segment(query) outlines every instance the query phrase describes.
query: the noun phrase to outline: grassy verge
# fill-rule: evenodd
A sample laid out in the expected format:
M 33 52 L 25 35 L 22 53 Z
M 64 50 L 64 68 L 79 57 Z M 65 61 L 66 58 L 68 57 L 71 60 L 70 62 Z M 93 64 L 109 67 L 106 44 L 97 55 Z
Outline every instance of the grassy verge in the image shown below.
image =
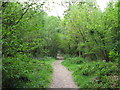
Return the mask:
M 118 78 L 119 80 L 118 73 L 118 64 L 114 62 L 97 61 L 93 61 L 89 62 L 84 60 L 85 59 L 78 57 L 74 57 L 76 58 L 68 58 L 64 61 L 61 63 L 65 66 L 70 70 L 73 71 L 73 76 L 75 81 L 80 88 L 120 88 L 119 85 Z
M 18 56 L 10 58 L 3 58 L 3 69 L 2 67 L 3 75 L 2 80 L 3 88 L 31 88 L 45 88 L 49 87 L 49 85 L 52 79 L 53 67 L 52 69 L 51 63 L 55 61 L 55 59 L 51 58 L 44 58 L 44 60 L 33 59 L 28 57 L 25 55 L 18 55 Z

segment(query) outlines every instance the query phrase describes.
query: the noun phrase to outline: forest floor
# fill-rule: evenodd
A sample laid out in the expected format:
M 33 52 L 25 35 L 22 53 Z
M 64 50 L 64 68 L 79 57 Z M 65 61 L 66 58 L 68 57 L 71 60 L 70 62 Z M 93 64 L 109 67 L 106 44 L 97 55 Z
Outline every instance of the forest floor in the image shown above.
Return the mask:
M 53 81 L 51 85 L 51 88 L 77 88 L 77 87 L 74 82 L 72 78 L 72 72 L 68 71 L 61 63 L 63 61 L 63 57 L 59 56 L 58 55 L 58 60 L 53 63 L 52 65 L 54 70 L 53 73 Z

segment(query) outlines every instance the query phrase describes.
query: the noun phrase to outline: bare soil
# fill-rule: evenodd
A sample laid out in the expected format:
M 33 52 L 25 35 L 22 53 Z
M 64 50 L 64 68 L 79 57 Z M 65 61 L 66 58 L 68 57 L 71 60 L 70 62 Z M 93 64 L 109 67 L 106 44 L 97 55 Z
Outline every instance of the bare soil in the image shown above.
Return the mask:
M 73 81 L 72 76 L 72 72 L 69 71 L 60 63 L 64 60 L 60 59 L 59 58 L 63 58 L 60 56 L 58 56 L 58 58 L 59 59 L 52 64 L 52 65 L 54 69 L 53 77 L 53 81 L 51 85 L 51 88 L 78 88 Z

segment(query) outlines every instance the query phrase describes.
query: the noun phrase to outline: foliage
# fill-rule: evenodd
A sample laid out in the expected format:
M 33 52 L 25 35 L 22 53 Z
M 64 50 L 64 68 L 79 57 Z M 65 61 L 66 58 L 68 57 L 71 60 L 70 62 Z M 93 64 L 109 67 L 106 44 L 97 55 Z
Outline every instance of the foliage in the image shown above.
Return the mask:
M 119 29 L 120 29 L 119 24 L 118 14 L 119 10 L 119 2 L 110 2 L 103 13 L 93 0 L 84 0 L 84 2 L 70 2 L 68 8 L 65 12 L 64 18 L 63 19 L 53 16 L 48 16 L 46 12 L 42 8 L 45 2 L 41 3 L 29 2 L 22 3 L 16 2 L 2 2 L 2 44 L 3 66 L 3 87 L 40 87 L 44 88 L 48 86 L 51 80 L 52 69 L 50 65 L 53 61 L 52 57 L 56 57 L 57 53 L 59 52 L 63 55 L 66 60 L 62 63 L 74 72 L 75 81 L 82 87 L 118 87 L 117 80 L 117 63 L 119 63 L 120 55 L 119 47 L 120 49 L 119 34 L 120 34 Z M 52 58 L 45 58 L 50 57 Z M 105 60 L 105 62 L 102 61 Z
M 86 62 L 86 60 L 84 58 L 80 57 L 68 57 L 65 62 L 71 64 L 81 64 Z
M 52 58 L 44 58 L 44 60 L 34 59 L 27 57 L 29 56 L 23 55 L 17 55 L 16 57 L 12 58 L 13 57 L 3 58 L 3 65 L 2 70 L 4 78 L 3 76 L 2 80 L 3 78 L 2 84 L 3 82 L 3 88 L 9 87 L 10 88 L 44 88 L 48 87 L 52 78 L 52 71 L 53 71 L 51 66 L 50 64 L 55 60 Z
M 3 49 L 2 53 L 3 57 L 3 66 L 2 70 L 3 74 L 3 80 L 2 85 L 3 83 L 3 88 L 22 88 L 44 88 L 48 87 L 50 82 L 52 78 L 52 70 L 53 72 L 51 65 L 50 65 L 54 60 L 52 57 L 56 57 L 57 47 L 53 52 L 53 49 L 56 45 L 57 40 L 55 39 L 57 35 L 57 31 L 55 30 L 59 29 L 57 25 L 59 24 L 59 21 L 57 17 L 48 16 L 41 8 L 44 4 L 37 4 L 33 2 L 29 3 L 29 2 L 22 3 L 16 2 L 17 3 L 11 2 L 2 2 L 2 19 L 3 17 L 2 26 L 2 33 L 3 31 L 2 38 L 2 43 Z M 52 56 L 50 57 L 52 58 L 47 58 L 48 56 Z M 58 23 L 55 22 L 58 21 Z M 35 6 L 37 7 L 32 7 Z
M 41 57 L 46 55 L 47 56 L 54 56 L 55 58 L 56 54 L 53 54 L 57 52 L 57 44 L 54 43 L 57 43 L 56 36 L 57 38 L 57 33 L 59 28 L 57 25 L 59 24 L 59 20 L 57 17 L 47 16 L 47 14 L 43 11 L 42 10 L 38 11 L 36 10 L 40 8 L 38 7 L 36 7 L 34 11 L 34 7 L 31 6 L 35 4 L 34 3 L 30 4 L 24 4 L 9 2 L 6 7 L 3 7 L 3 11 L 4 11 L 2 16 L 5 18 L 2 25 L 3 27 L 3 52 L 4 56 L 15 56 L 16 53 L 31 53 L 33 57 L 38 57 L 36 56 L 41 55 Z M 17 22 L 19 17 L 20 17 L 20 19 L 19 23 Z M 13 25 L 9 25 L 9 23 L 12 24 L 13 22 Z M 26 13 L 24 13 L 24 10 L 26 10 Z M 20 15 L 22 14 L 23 16 Z M 17 16 L 12 16 L 15 15 Z M 55 22 L 58 21 L 57 23 Z M 52 49 L 55 48 L 54 50 Z M 16 6 L 16 10 L 15 8 Z M 5 8 L 5 12 L 4 10 Z M 25 5 L 27 6 L 24 6 Z M 19 12 L 21 13 L 18 13 Z
M 64 65 L 67 67 L 68 67 L 68 69 L 73 71 L 73 76 L 75 81 L 80 88 L 119 88 L 119 82 L 118 84 L 119 80 L 118 82 L 119 77 L 117 76 L 119 76 L 118 69 L 118 64 L 116 63 L 103 61 L 98 61 L 88 62 L 79 64 L 75 63 L 77 64 L 69 62 L 70 61 L 69 58 L 67 59 L 63 62 L 61 63 Z M 76 58 L 75 60 L 74 57 L 72 61 L 74 62 L 74 59 L 76 62 Z
M 65 18 L 64 19 L 61 24 L 64 30 L 63 37 L 66 38 L 64 43 L 62 40 L 61 43 L 60 48 L 65 50 L 63 51 L 67 54 L 73 55 L 80 56 L 87 59 L 92 60 L 100 59 L 108 61 L 117 61 L 120 55 L 119 54 L 117 55 L 118 51 L 119 53 L 118 46 L 119 46 L 118 39 L 119 30 L 118 17 L 118 2 L 113 2 L 109 3 L 107 7 L 104 12 L 101 11 L 98 6 L 94 3 L 85 1 L 84 3 L 74 3 L 70 5 L 68 10 L 66 10 Z

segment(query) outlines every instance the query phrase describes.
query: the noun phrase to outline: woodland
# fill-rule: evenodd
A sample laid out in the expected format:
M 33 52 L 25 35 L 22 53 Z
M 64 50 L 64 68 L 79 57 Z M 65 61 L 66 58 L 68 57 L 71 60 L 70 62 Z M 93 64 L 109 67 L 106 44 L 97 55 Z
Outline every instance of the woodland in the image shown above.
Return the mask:
M 2 42 L 1 40 L 2 48 L 1 50 L 2 54 L 2 87 L 5 88 L 48 88 L 52 80 L 53 69 L 51 65 L 57 59 L 56 57 L 58 53 L 64 57 L 64 61 L 62 63 L 68 70 L 72 71 L 74 80 L 79 87 L 80 88 L 120 88 L 119 81 L 120 77 L 119 77 L 120 47 L 120 40 L 119 42 L 120 34 L 120 18 L 119 20 L 120 12 L 120 1 L 114 2 L 110 2 L 107 6 L 104 12 L 100 10 L 100 8 L 91 0 L 84 0 L 84 2 L 76 2 L 78 3 L 73 2 L 69 3 L 69 7 L 64 13 L 64 18 L 53 16 L 49 16 L 42 8 L 46 2 L 41 3 L 29 2 L 19 3 L 21 2 L 2 2 L 2 31 L 0 31 L 2 34 Z

